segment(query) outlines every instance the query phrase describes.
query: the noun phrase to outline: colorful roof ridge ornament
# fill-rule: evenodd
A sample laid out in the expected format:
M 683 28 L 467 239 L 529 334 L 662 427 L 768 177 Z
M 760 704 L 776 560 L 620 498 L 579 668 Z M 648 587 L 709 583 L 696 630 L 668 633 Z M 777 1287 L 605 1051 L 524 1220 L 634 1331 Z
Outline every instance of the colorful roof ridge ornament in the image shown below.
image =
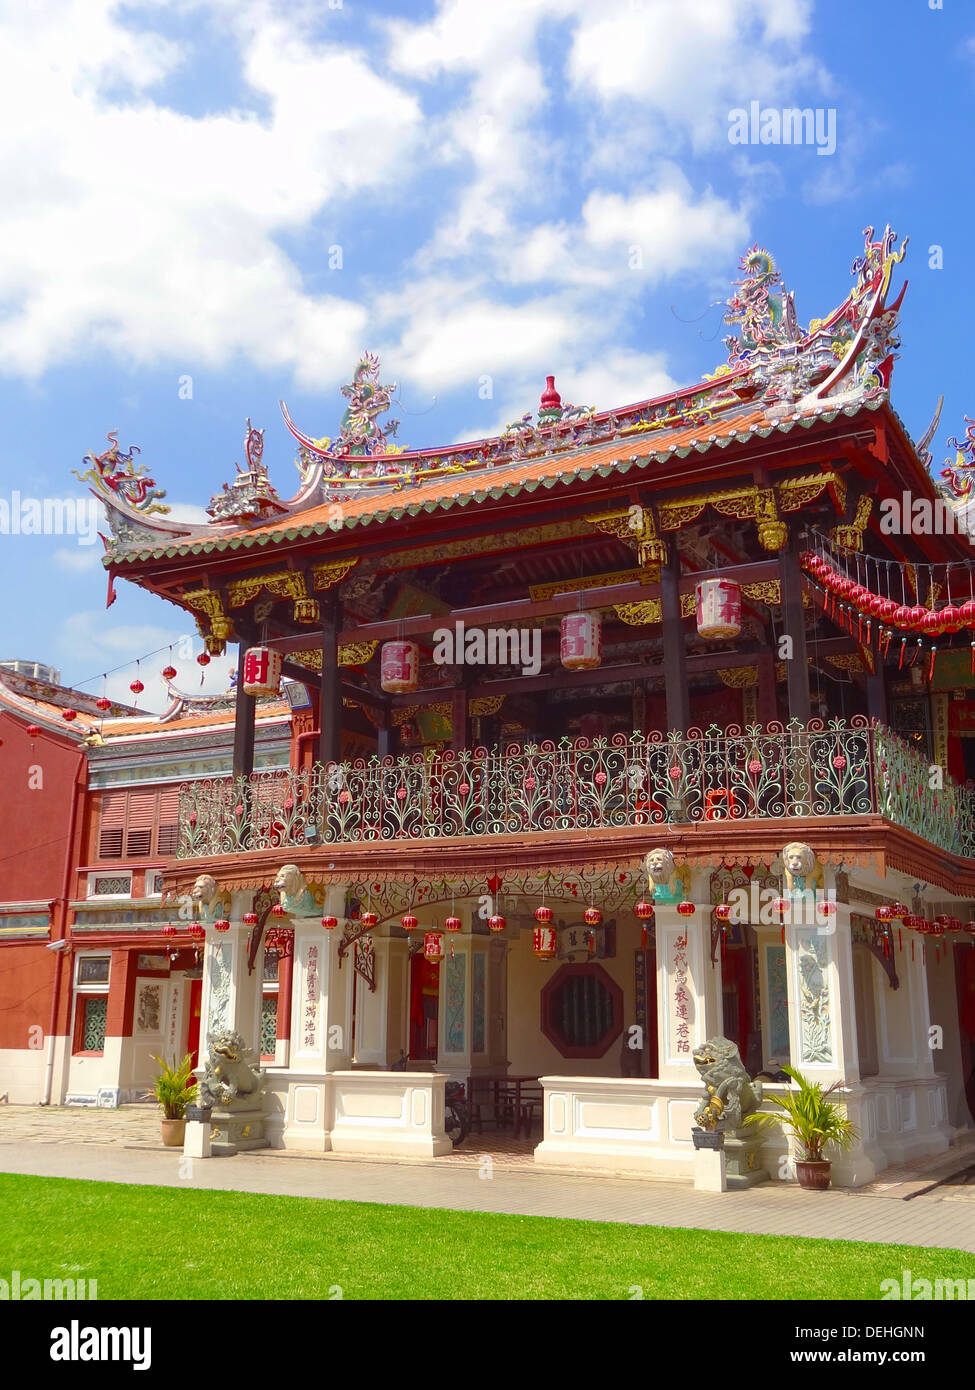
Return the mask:
M 235 463 L 237 474 L 232 485 L 223 484 L 222 491 L 210 499 L 206 512 L 218 523 L 238 522 L 259 519 L 287 510 L 270 482 L 266 467 L 263 463 L 264 431 L 253 428 L 247 418 L 244 448 L 247 467 L 243 469 Z
M 93 493 L 109 506 L 122 503 L 144 515 L 169 513 L 170 508 L 157 500 L 166 496 L 166 491 L 155 488 L 155 480 L 148 476 L 148 465 L 136 463 L 134 458 L 140 451 L 137 446 L 131 446 L 128 452 L 121 452 L 118 445 L 118 430 L 112 430 L 106 436 L 110 447 L 98 456 L 89 450 L 82 462 L 90 465 L 84 473 L 72 470 L 73 474 L 81 481 L 90 483 Z

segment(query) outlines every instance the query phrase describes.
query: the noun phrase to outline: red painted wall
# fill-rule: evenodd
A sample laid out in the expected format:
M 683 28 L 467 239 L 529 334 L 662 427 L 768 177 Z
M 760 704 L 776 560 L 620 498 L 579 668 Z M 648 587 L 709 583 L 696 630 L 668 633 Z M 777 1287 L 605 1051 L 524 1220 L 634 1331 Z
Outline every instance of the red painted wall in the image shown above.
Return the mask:
M 44 731 L 33 740 L 26 734 L 26 725 L 6 711 L 0 711 L 0 785 L 4 789 L 0 802 L 0 902 L 52 900 L 62 895 L 64 868 L 76 774 L 84 756 L 75 744 Z M 42 785 L 30 787 L 31 776 Z

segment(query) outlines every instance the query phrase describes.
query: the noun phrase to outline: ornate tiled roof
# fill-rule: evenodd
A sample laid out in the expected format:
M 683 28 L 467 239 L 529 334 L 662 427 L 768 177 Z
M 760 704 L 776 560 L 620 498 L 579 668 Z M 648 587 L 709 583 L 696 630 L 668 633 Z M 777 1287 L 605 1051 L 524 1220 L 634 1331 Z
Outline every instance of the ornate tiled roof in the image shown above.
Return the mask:
M 465 506 L 631 470 L 660 472 L 667 462 L 834 417 L 885 401 L 897 347 L 896 324 L 903 291 L 888 304 L 892 269 L 906 251 L 888 226 L 877 241 L 866 228 L 864 250 L 853 262 L 854 285 L 836 310 L 802 328 L 770 253 L 755 246 L 740 260 L 741 276 L 728 303 L 727 320 L 737 330 L 725 340 L 728 358 L 700 384 L 604 413 L 563 403 L 550 377 L 536 415 L 527 414 L 493 438 L 439 448 L 411 450 L 392 445 L 395 427 L 379 424 L 397 388 L 381 384 L 378 358 L 364 353 L 344 394 L 348 401 L 337 438 L 313 438 L 299 430 L 282 404 L 285 422 L 298 445 L 299 491 L 285 502 L 271 486 L 262 461 L 263 433 L 246 426 L 246 468 L 210 502 L 211 524 L 191 525 L 168 520 L 152 478 L 110 437 L 110 450 L 86 458 L 92 491 L 105 503 L 112 531 L 104 562 L 115 567 L 132 561 L 272 546 L 278 542 Z

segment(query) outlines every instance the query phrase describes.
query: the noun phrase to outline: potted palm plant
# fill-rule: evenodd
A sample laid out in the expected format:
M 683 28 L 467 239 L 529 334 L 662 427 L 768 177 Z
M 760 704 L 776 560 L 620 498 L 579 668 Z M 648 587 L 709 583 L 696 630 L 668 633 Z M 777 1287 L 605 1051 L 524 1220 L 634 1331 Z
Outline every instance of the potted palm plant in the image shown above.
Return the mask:
M 829 1098 L 842 1084 L 837 1081 L 824 1090 L 820 1083 L 811 1082 L 795 1069 L 785 1064 L 782 1069 L 796 1082 L 797 1089 L 791 1089 L 783 1096 L 766 1096 L 768 1100 L 780 1107 L 779 1112 L 754 1112 L 745 1117 L 745 1123 L 763 1126 L 780 1124 L 802 1150 L 802 1157 L 796 1159 L 796 1174 L 800 1187 L 826 1191 L 830 1184 L 831 1164 L 823 1152 L 832 1145 L 843 1151 L 849 1149 L 858 1138 L 858 1132 L 841 1107 Z
M 177 1066 L 175 1059 L 171 1064 L 165 1059 L 154 1055 L 153 1059 L 161 1068 L 153 1083 L 152 1093 L 162 1108 L 161 1128 L 163 1144 L 169 1147 L 180 1147 L 184 1144 L 187 1105 L 196 1099 L 197 1083 L 192 1078 L 192 1056 L 188 1053 Z

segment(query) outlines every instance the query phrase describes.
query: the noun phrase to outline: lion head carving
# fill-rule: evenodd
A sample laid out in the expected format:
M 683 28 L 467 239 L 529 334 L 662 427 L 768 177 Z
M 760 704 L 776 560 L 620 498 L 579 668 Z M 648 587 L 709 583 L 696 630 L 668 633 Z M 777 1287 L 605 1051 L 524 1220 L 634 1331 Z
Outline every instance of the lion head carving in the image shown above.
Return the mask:
M 649 878 L 655 883 L 668 883 L 673 877 L 676 871 L 674 856 L 667 848 L 655 848 L 646 855 L 645 864 Z
M 307 888 L 306 880 L 297 865 L 287 864 L 280 868 L 274 882 L 274 889 L 283 892 L 290 900 L 299 897 Z
M 217 881 L 212 875 L 204 873 L 198 876 L 194 883 L 191 894 L 193 901 L 201 903 L 205 907 L 209 908 L 217 898 L 220 890 Z

